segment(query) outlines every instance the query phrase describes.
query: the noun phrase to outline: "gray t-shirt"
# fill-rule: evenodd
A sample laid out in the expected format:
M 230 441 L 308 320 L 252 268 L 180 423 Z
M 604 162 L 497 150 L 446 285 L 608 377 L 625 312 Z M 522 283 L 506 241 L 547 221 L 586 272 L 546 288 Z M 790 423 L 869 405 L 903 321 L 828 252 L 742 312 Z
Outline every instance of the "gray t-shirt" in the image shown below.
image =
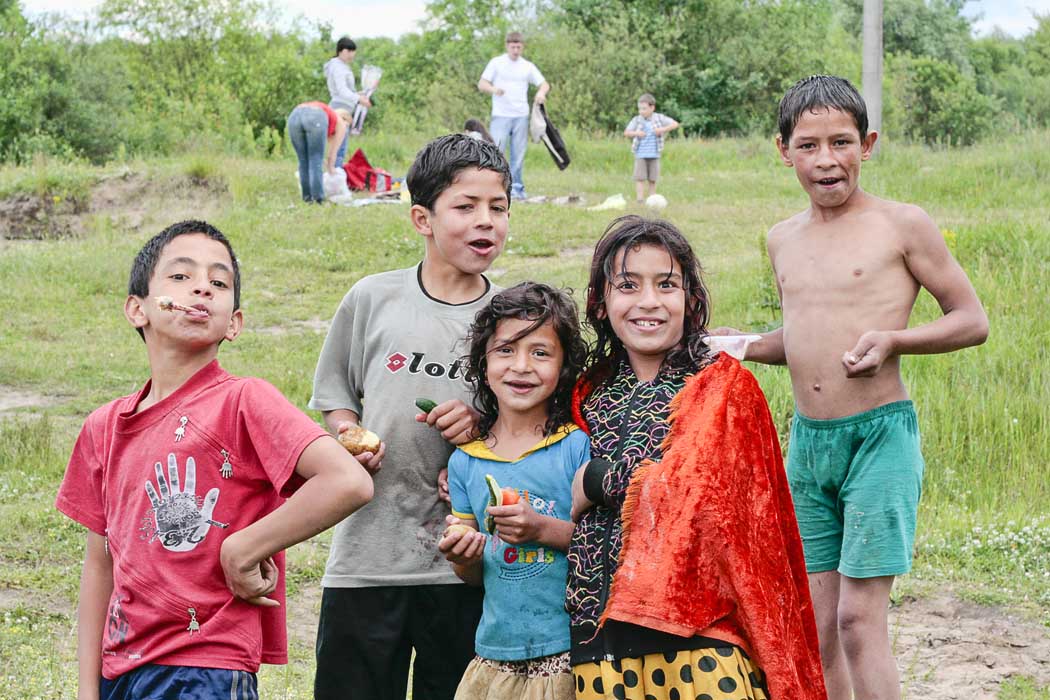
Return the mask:
M 482 298 L 468 304 L 450 305 L 429 297 L 420 286 L 417 267 L 368 276 L 353 286 L 338 307 L 319 358 L 309 408 L 320 410 L 350 409 L 361 415 L 361 424 L 376 433 L 387 445 L 382 468 L 375 476 L 374 500 L 336 526 L 322 586 L 335 588 L 460 583 L 437 548 L 450 508 L 438 498 L 436 480 L 454 450 L 435 429 L 415 421 L 415 398 L 429 398 L 439 403 L 456 398 L 471 403 L 461 358 L 466 352 L 465 335 L 477 312 L 486 305 L 497 288 L 491 287 Z

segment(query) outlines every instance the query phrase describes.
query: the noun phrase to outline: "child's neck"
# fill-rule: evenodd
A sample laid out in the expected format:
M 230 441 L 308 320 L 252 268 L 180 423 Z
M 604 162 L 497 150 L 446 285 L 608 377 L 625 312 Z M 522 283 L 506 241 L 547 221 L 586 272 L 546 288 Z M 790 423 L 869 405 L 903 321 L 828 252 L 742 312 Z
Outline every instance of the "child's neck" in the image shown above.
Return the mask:
M 219 347 L 213 346 L 208 353 L 194 353 L 188 356 L 181 352 L 169 349 L 150 348 L 148 352 L 151 371 L 150 390 L 135 409 L 137 414 L 171 395 L 187 382 L 192 376 L 215 359 Z
M 856 212 L 864 208 L 869 204 L 870 196 L 858 186 L 843 203 L 835 207 L 822 207 L 811 201 L 810 211 L 813 219 L 823 223 L 827 223 Z
M 632 370 L 639 381 L 646 382 L 650 382 L 656 378 L 667 354 L 659 355 L 640 355 L 634 354 L 628 351 L 628 359 Z
M 516 461 L 522 454 L 536 445 L 544 437 L 544 427 L 548 418 L 547 406 L 542 406 L 530 412 L 520 412 L 501 410 L 500 414 L 490 431 L 486 444 L 499 457 Z
M 439 301 L 450 304 L 460 304 L 472 302 L 484 295 L 489 286 L 483 275 L 463 272 L 444 261 L 440 261 L 429 250 L 423 261 L 420 276 L 424 291 L 431 297 Z

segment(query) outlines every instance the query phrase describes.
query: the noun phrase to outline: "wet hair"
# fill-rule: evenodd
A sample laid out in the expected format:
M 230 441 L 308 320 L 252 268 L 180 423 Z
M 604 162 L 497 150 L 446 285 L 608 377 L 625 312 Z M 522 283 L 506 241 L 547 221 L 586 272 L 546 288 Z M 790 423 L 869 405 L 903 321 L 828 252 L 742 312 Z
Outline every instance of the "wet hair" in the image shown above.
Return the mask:
M 505 43 L 524 43 L 524 39 L 522 33 L 517 31 L 511 31 L 506 34 L 505 39 Z
M 460 171 L 471 168 L 493 171 L 501 175 L 509 206 L 510 200 L 511 174 L 507 162 L 501 151 L 492 143 L 475 139 L 461 132 L 436 138 L 425 145 L 416 156 L 406 176 L 406 181 L 411 197 L 412 204 L 423 206 L 432 212 L 435 203 L 441 193 L 453 184 Z
M 787 147 L 794 129 L 804 112 L 822 109 L 835 109 L 851 115 L 854 120 L 861 138 L 865 138 L 868 130 L 868 119 L 865 102 L 855 87 L 847 79 L 826 75 L 813 75 L 799 81 L 788 90 L 780 101 L 778 112 L 779 131 L 782 143 Z
M 605 309 L 607 290 L 616 274 L 626 271 L 630 252 L 646 244 L 664 249 L 680 267 L 686 301 L 682 342 L 668 352 L 663 365 L 675 367 L 696 367 L 710 350 L 702 339 L 706 334 L 710 313 L 709 295 L 703 281 L 701 266 L 690 245 L 681 232 L 669 221 L 630 215 L 612 221 L 597 242 L 591 266 L 585 313 L 587 322 L 596 334 L 587 362 L 586 377 L 596 386 L 612 375 L 618 363 L 628 357 L 622 342 L 615 334 Z M 624 254 L 619 271 L 614 269 L 616 258 L 622 250 Z
M 645 103 L 655 107 L 656 102 L 655 98 L 652 94 L 648 93 L 644 93 L 636 100 L 640 103 Z
M 234 310 L 240 309 L 240 294 L 241 280 L 238 260 L 229 241 L 218 229 L 204 221 L 186 220 L 171 225 L 149 240 L 137 254 L 131 268 L 127 294 L 143 298 L 149 297 L 149 285 L 158 262 L 166 245 L 176 238 L 183 235 L 202 234 L 213 240 L 220 242 L 225 246 L 231 258 L 233 272 Z M 144 338 L 144 332 L 140 327 L 137 332 Z
M 573 388 L 582 369 L 587 355 L 587 347 L 581 335 L 577 306 L 568 292 L 540 283 L 524 282 L 496 294 L 476 316 L 468 335 L 469 353 L 464 359 L 467 367 L 466 376 L 472 387 L 474 406 L 481 415 L 478 426 L 478 436 L 483 439 L 488 436 L 498 416 L 498 401 L 487 380 L 487 354 L 495 349 L 488 346 L 501 320 L 508 319 L 528 320 L 530 324 L 509 341 L 514 342 L 530 334 L 545 324 L 550 323 L 559 340 L 563 353 L 563 361 L 556 388 L 547 401 L 548 418 L 544 426 L 544 435 L 549 436 L 565 424 L 572 422 L 571 400 Z
M 337 41 L 335 55 L 336 57 L 344 50 L 357 51 L 357 44 L 348 36 L 343 36 Z
M 482 122 L 477 119 L 472 118 L 466 120 L 463 128 L 464 132 L 470 135 L 473 133 L 480 135 L 482 139 L 490 143 L 494 143 L 494 140 Z

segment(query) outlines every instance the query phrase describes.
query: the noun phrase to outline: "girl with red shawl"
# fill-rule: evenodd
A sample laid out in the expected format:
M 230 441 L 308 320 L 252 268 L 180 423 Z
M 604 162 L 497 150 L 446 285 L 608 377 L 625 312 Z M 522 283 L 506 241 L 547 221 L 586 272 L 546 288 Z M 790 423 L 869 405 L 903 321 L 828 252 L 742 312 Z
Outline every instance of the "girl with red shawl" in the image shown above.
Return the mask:
M 684 236 L 669 222 L 630 216 L 614 220 L 597 243 L 591 269 L 585 316 L 597 335 L 586 373 L 574 393 L 574 417 L 590 435 L 593 459 L 578 471 L 573 487 L 573 517 L 577 522 L 570 545 L 567 603 L 571 624 L 571 655 L 577 700 L 607 698 L 647 700 L 824 700 L 825 695 L 814 620 L 798 530 L 783 468 L 778 438 L 763 394 L 755 378 L 732 357 L 712 352 L 704 342 L 710 308 L 698 261 Z

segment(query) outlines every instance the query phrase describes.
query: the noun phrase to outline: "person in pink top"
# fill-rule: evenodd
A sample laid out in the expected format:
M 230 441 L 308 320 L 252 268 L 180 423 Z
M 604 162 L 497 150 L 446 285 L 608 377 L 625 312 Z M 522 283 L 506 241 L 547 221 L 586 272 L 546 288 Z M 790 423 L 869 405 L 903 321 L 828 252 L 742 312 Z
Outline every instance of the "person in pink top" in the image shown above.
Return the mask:
M 330 527 L 372 499 L 373 487 L 368 471 L 378 468 L 383 449 L 354 457 L 266 381 L 229 375 L 216 361 L 219 344 L 236 340 L 242 328 L 239 265 L 228 241 L 217 229 L 202 221 L 184 221 L 171 226 L 147 242 L 134 261 L 124 308 L 126 318 L 145 340 L 151 378 L 140 391 L 106 404 L 89 415 L 75 444 L 55 507 L 88 529 L 78 608 L 79 699 L 108 700 L 154 697 L 257 698 L 255 674 L 261 663 L 287 663 L 284 597 L 284 549 Z
M 324 202 L 323 173 L 337 173 L 336 161 L 338 152 L 343 141 L 352 118 L 352 112 L 341 108 L 333 109 L 323 102 L 313 101 L 300 104 L 289 114 L 286 127 L 291 142 L 297 156 L 302 200 L 318 203 Z

